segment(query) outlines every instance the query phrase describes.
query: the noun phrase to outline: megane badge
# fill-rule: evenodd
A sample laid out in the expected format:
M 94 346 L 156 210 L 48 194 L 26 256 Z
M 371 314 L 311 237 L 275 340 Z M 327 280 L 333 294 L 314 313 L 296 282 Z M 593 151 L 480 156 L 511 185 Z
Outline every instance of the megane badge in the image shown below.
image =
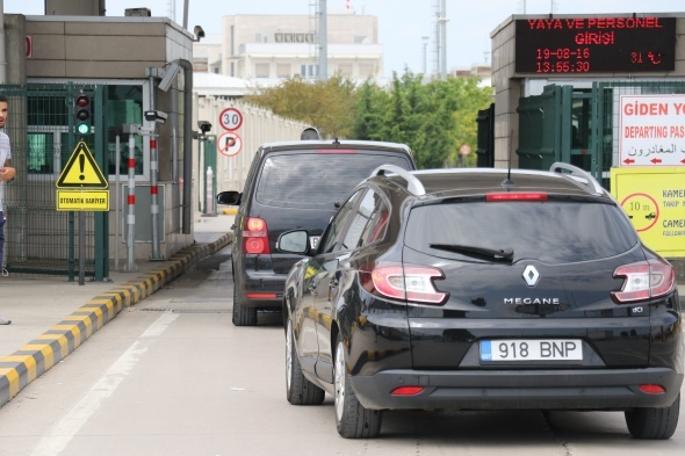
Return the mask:
M 537 283 L 540 277 L 538 270 L 532 265 L 527 265 L 523 272 L 523 277 L 529 287 L 534 287 Z

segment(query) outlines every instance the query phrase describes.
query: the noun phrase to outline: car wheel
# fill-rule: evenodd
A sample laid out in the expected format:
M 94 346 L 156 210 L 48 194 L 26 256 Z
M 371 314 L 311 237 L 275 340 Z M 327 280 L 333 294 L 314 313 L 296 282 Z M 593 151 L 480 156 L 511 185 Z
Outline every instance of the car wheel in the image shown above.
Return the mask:
M 325 391 L 309 381 L 304 377 L 296 350 L 291 320 L 287 320 L 285 351 L 286 371 L 286 386 L 287 398 L 290 403 L 294 405 L 319 405 L 323 403 L 325 395 Z
M 345 350 L 342 339 L 339 335 L 335 354 L 334 377 L 334 397 L 337 429 L 339 434 L 345 438 L 370 438 L 378 436 L 381 427 L 382 413 L 378 411 L 365 409 L 358 401 L 349 381 L 350 377 L 346 369 Z
M 235 326 L 257 326 L 257 309 L 252 307 L 245 306 L 240 303 L 238 295 L 238 286 L 234 277 L 233 298 L 232 317 L 232 321 Z
M 674 433 L 677 426 L 679 414 L 680 395 L 679 394 L 673 404 L 668 407 L 662 408 L 637 408 L 625 411 L 625 417 L 628 428 L 632 436 L 639 439 L 664 440 L 670 438 Z

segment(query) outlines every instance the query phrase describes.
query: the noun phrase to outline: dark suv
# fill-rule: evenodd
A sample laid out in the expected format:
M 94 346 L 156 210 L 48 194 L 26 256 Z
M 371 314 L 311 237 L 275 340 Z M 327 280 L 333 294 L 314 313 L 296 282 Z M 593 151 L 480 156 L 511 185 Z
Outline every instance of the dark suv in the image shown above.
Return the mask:
M 257 325 L 257 309 L 281 309 L 286 276 L 291 267 L 303 256 L 282 251 L 275 242 L 283 231 L 306 230 L 311 247 L 315 245 L 330 219 L 355 186 L 381 164 L 389 162 L 404 169 L 415 169 L 409 148 L 401 144 L 364 141 L 308 140 L 269 144 L 260 147 L 253 159 L 243 192 L 221 192 L 216 199 L 221 204 L 240 205 L 233 228 L 235 236 L 232 251 L 232 261 L 234 285 L 233 310 L 233 323 L 238 326 Z
M 551 172 L 485 169 L 438 170 L 409 172 L 386 166 L 358 186 L 326 229 L 318 249 L 310 249 L 305 232 L 283 233 L 278 244 L 291 251 L 311 254 L 293 267 L 285 284 L 287 397 L 292 404 L 320 404 L 326 391 L 334 396 L 338 432 L 345 437 L 372 437 L 380 432 L 381 411 L 391 409 L 457 410 L 518 409 L 624 410 L 629 432 L 637 438 L 668 439 L 676 429 L 683 372 L 682 326 L 674 272 L 670 264 L 642 244 L 629 220 L 615 201 L 590 175 L 573 166 L 556 163 Z

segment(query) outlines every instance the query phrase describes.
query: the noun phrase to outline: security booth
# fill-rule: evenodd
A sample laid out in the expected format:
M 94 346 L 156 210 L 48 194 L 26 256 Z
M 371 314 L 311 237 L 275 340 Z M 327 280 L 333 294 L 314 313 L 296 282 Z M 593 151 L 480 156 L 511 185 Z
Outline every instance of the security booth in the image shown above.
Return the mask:
M 496 96 L 494 111 L 495 165 L 547 170 L 552 163 L 559 161 L 572 164 L 591 172 L 617 199 L 631 219 L 644 243 L 669 258 L 685 257 L 685 13 L 634 14 L 559 16 L 514 15 L 492 31 L 493 78 Z M 685 276 L 685 267 L 680 267 L 680 273 Z
M 193 36 L 166 18 L 138 17 L 4 15 L 8 54 L 8 83 L 0 87 L 0 93 L 10 99 L 10 120 L 6 131 L 10 137 L 17 178 L 7 188 L 6 265 L 9 272 L 52 273 L 73 276 L 76 260 L 82 255 L 86 256 L 87 273 L 97 279 L 107 278 L 114 259 L 126 259 L 126 195 L 128 191 L 128 168 L 131 164 L 136 190 L 134 238 L 136 259 L 149 260 L 155 250 L 160 260 L 193 242 L 190 206 L 191 163 L 189 126 L 183 115 L 192 109 L 192 74 L 190 62 Z M 108 181 L 109 211 L 100 213 L 86 212 L 86 249 L 81 253 L 74 243 L 79 234 L 74 212 L 56 212 L 56 182 L 79 140 L 84 140 Z M 129 160 L 129 136 L 132 140 L 134 160 Z M 155 237 L 152 232 L 153 217 L 158 230 Z M 158 198 L 156 209 L 151 203 Z

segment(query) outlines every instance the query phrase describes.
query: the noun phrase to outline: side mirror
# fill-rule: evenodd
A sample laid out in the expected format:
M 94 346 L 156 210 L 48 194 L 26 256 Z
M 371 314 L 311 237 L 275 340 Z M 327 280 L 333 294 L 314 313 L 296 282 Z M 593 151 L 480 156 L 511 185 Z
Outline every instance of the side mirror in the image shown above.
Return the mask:
M 308 253 L 309 249 L 309 237 L 307 231 L 303 230 L 297 230 L 284 233 L 280 235 L 277 241 L 276 246 L 279 250 L 290 253 L 301 254 L 303 255 Z
M 240 192 L 232 191 L 226 191 L 218 194 L 216 198 L 218 204 L 227 205 L 239 205 L 240 203 L 242 194 Z

